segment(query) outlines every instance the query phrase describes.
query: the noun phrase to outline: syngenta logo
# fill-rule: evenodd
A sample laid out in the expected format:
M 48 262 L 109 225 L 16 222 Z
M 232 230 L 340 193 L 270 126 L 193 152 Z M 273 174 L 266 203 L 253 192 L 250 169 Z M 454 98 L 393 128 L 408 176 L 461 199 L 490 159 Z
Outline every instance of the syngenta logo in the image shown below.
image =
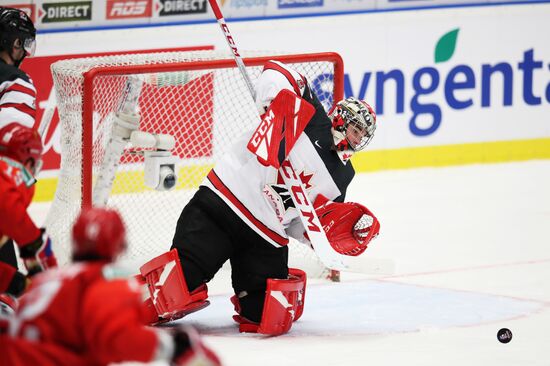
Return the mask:
M 457 111 L 474 107 L 488 108 L 494 106 L 513 106 L 514 85 L 522 89 L 522 102 L 530 106 L 543 104 L 543 98 L 550 103 L 550 84 L 543 90 L 534 90 L 534 75 L 549 67 L 541 60 L 536 60 L 535 49 L 528 49 L 516 60 L 477 64 L 462 64 L 452 65 L 450 61 L 455 52 L 460 29 L 454 29 L 441 37 L 436 44 L 434 55 L 434 66 L 421 67 L 410 74 L 398 69 L 386 71 L 368 71 L 364 73 L 358 89 L 352 87 L 349 75 L 345 75 L 345 95 L 365 99 L 367 88 L 371 86 L 369 93 L 375 92 L 375 102 L 377 115 L 383 115 L 389 106 L 383 104 L 388 91 L 394 92 L 395 96 L 387 99 L 395 100 L 395 114 L 405 114 L 407 104 L 412 114 L 408 124 L 412 134 L 418 136 L 428 136 L 437 131 L 442 122 L 442 98 L 447 106 Z M 327 100 L 328 94 L 323 92 L 322 82 L 326 81 L 327 75 L 321 75 L 311 83 L 325 105 L 333 103 Z M 413 95 L 406 95 L 405 86 L 412 86 Z M 444 98 L 432 97 L 442 89 Z M 434 98 L 440 103 L 434 102 Z

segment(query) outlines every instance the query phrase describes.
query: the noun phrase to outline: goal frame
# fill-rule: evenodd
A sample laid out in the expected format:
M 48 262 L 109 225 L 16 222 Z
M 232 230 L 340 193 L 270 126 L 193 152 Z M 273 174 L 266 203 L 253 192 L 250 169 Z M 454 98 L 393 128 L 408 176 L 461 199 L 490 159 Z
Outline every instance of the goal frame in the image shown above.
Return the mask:
M 136 74 L 143 74 L 210 69 L 220 69 L 237 67 L 235 60 L 231 58 L 226 59 L 180 62 L 161 64 L 110 66 L 103 66 L 95 67 L 83 73 L 82 116 L 81 177 L 81 208 L 88 208 L 92 206 L 93 176 L 93 123 L 94 101 L 93 95 L 94 81 L 97 77 L 106 76 Z M 342 56 L 335 52 L 323 52 L 321 53 L 309 53 L 253 57 L 243 58 L 245 66 L 261 66 L 270 60 L 275 59 L 284 63 L 301 63 L 310 61 L 317 62 L 330 62 L 334 65 L 333 74 L 333 104 L 344 98 L 344 68 Z

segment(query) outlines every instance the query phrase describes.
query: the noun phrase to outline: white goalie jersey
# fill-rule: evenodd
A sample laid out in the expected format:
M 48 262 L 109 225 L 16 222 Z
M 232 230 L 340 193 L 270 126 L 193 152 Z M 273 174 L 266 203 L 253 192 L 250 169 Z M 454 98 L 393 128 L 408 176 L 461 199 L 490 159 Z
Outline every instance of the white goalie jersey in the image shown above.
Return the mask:
M 276 247 L 288 244 L 289 236 L 300 239 L 304 230 L 289 193 L 277 169 L 259 163 L 257 157 L 247 149 L 247 144 L 253 133 L 252 129 L 235 143 L 229 152 L 216 164 L 202 184 L 215 192 L 245 223 L 266 240 Z M 312 92 L 305 78 L 286 65 L 275 61 L 271 61 L 266 64 L 256 84 L 256 105 L 263 114 L 275 96 L 283 89 L 287 89 L 300 96 L 315 107 L 315 113 L 296 143 L 290 153 L 295 170 L 304 184 L 311 202 L 314 202 L 319 193 L 330 199 L 343 202 L 347 187 L 355 174 L 351 162 L 343 163 L 333 149 L 333 141 L 330 121 L 320 102 Z

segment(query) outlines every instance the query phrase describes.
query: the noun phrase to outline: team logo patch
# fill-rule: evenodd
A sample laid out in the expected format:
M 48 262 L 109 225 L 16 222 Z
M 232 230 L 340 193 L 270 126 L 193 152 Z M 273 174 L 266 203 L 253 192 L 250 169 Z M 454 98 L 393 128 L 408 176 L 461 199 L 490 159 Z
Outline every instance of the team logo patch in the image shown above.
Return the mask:
M 284 183 L 282 176 L 278 173 L 277 183 L 273 184 L 266 184 L 263 189 L 264 196 L 265 196 L 277 215 L 279 222 L 283 222 L 284 216 L 289 209 L 294 209 L 296 208 L 289 191 Z M 310 190 L 313 186 L 310 182 L 315 174 L 307 174 L 302 171 L 299 174 L 300 178 L 304 184 L 306 190 Z

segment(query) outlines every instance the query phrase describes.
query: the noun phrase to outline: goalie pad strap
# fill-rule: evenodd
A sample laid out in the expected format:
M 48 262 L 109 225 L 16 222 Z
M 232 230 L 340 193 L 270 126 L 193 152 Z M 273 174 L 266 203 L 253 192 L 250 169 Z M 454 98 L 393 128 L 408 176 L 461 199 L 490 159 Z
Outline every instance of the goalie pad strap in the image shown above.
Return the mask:
M 140 268 L 140 272 L 144 279 L 150 296 L 146 303 L 153 306 L 159 318 L 161 318 L 165 321 L 177 319 L 182 317 L 190 312 L 198 310 L 209 304 L 206 300 L 208 296 L 206 285 L 201 286 L 190 293 L 186 284 L 178 254 L 176 249 L 172 250 L 157 257 L 146 263 Z
M 278 335 L 286 333 L 290 330 L 292 323 L 300 318 L 303 312 L 305 298 L 306 280 L 306 276 L 305 272 L 298 269 L 289 268 L 289 279 L 268 279 L 264 304 L 261 321 L 259 324 L 250 321 L 239 314 L 233 317 L 235 321 L 239 323 L 239 332 L 259 333 L 269 335 Z M 235 295 L 230 299 L 235 306 L 235 310 L 240 313 L 239 301 Z

